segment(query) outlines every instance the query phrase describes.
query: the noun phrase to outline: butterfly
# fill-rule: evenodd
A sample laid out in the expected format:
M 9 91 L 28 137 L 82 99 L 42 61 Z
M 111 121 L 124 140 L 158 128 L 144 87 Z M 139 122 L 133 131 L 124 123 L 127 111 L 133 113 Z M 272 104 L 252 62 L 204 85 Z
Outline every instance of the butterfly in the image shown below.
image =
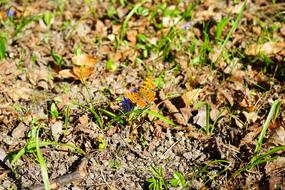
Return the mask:
M 137 104 L 139 108 L 144 108 L 152 102 L 154 101 L 155 97 L 155 93 L 154 89 L 157 87 L 155 85 L 150 78 L 147 78 L 143 83 L 141 87 L 140 87 L 138 91 L 134 91 L 128 92 L 125 93 L 125 97 L 131 100 L 131 102 Z

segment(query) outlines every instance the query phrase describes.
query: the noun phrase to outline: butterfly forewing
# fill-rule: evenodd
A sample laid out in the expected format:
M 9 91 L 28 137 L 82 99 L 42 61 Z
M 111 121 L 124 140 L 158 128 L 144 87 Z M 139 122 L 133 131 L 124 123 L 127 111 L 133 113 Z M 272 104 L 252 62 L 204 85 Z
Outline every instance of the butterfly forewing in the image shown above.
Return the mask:
M 152 91 L 148 92 L 145 96 L 145 97 L 147 101 L 148 103 L 149 101 L 149 103 L 154 101 L 155 97 L 155 95 L 156 95 L 154 91 Z
M 143 83 L 141 87 L 140 86 L 140 90 L 143 94 L 144 91 L 145 93 L 155 89 L 155 85 L 151 80 L 150 78 L 147 78 Z
M 125 95 L 125 97 L 131 100 L 132 102 L 137 104 L 140 108 L 144 108 L 145 107 L 150 103 L 154 101 L 155 97 L 155 91 L 154 93 L 155 86 L 153 82 L 152 82 L 150 78 L 147 78 L 143 83 L 141 87 L 140 87 L 138 92 L 127 92 Z

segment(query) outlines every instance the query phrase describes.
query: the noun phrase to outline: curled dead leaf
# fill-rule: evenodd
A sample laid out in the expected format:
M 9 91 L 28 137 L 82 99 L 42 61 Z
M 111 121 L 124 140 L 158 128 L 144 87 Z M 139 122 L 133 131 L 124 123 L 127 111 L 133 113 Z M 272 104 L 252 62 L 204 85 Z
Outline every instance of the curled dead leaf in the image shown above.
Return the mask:
M 72 62 L 74 65 L 72 69 L 66 69 L 59 71 L 59 75 L 64 78 L 73 78 L 81 80 L 83 80 L 90 76 L 93 72 L 96 64 L 97 62 L 97 58 L 84 54 L 80 54 L 82 55 L 78 55 L 72 58 Z
M 59 70 L 59 75 L 64 78 L 77 78 L 75 74 L 73 73 L 71 69 L 64 69 L 60 71 Z
M 82 80 L 90 76 L 92 73 L 94 69 L 97 62 L 97 60 L 96 58 L 85 54 L 80 54 L 82 55 L 78 55 L 72 58 L 72 61 L 75 66 L 73 68 L 73 72 L 78 79 Z
M 95 66 L 97 62 L 97 58 L 94 57 L 89 55 L 83 54 L 79 54 L 81 55 L 74 56 L 72 59 L 72 63 L 77 66 L 93 67 L 95 67 Z

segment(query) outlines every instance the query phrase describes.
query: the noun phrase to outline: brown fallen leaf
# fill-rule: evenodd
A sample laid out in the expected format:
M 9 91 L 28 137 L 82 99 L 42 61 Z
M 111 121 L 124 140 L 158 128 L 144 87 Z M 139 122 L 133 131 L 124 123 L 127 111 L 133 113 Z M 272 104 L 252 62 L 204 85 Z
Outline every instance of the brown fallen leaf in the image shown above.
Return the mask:
M 267 142 L 270 143 L 271 143 L 277 146 L 281 145 L 285 145 L 285 131 L 284 127 L 279 126 L 281 127 L 274 129 Z
M 77 78 L 77 77 L 73 72 L 71 69 L 64 69 L 60 71 L 59 70 L 59 75 L 64 78 Z
M 71 69 L 66 69 L 59 71 L 59 75 L 64 78 L 73 78 L 78 79 L 82 81 L 89 77 L 93 72 L 96 64 L 97 62 L 97 58 L 89 55 L 83 54 L 79 55 L 78 55 L 72 58 L 73 68 Z
M 245 53 L 248 55 L 255 55 L 264 54 L 268 56 L 272 56 L 281 52 L 283 55 L 283 53 L 285 50 L 285 42 L 267 42 L 263 44 L 253 44 L 246 48 Z
M 164 100 L 163 102 L 166 108 L 168 109 L 169 113 L 172 113 L 174 118 L 176 119 L 177 123 L 182 125 L 186 125 L 187 123 L 185 119 L 181 113 L 179 113 L 179 111 L 176 107 L 176 106 L 171 103 L 171 101 L 165 98 L 166 96 L 163 91 L 160 91 L 159 95 L 160 97 L 160 99 Z
M 284 185 L 285 181 L 283 176 L 282 178 L 282 176 L 284 172 L 282 172 L 285 166 L 285 158 L 283 157 L 282 157 L 277 158 L 277 159 L 267 163 L 265 167 L 265 172 L 268 179 L 268 188 L 269 190 L 273 190 L 276 189 L 277 186 L 281 188 L 282 190 L 282 185 Z
M 131 42 L 131 44 L 135 45 L 137 40 L 136 39 L 137 31 L 133 30 L 129 30 L 131 31 L 127 31 L 126 35 L 127 39 Z
M 189 106 L 196 102 L 201 91 L 201 89 L 194 89 L 192 90 L 187 92 L 182 95 L 181 97 L 186 105 L 187 106 Z
M 97 62 L 97 60 L 95 57 L 84 54 L 80 54 L 72 58 L 72 61 L 75 66 L 73 68 L 73 72 L 78 78 L 78 79 L 82 80 L 90 76 L 92 73 L 94 69 Z

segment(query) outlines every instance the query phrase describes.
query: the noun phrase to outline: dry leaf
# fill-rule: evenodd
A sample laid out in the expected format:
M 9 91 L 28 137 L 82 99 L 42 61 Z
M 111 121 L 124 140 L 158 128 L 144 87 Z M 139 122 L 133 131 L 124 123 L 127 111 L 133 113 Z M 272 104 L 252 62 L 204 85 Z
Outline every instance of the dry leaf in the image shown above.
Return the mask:
M 27 85 L 18 83 L 17 85 L 8 91 L 8 95 L 12 98 L 14 102 L 16 102 L 20 100 L 22 100 L 29 101 L 31 98 L 34 91 Z
M 3 21 L 7 20 L 7 15 L 6 11 L 2 10 L 0 12 L 0 20 L 4 20 Z
M 129 31 L 127 31 L 126 36 L 129 41 L 134 45 L 136 44 L 136 39 L 137 31 L 131 30 Z
M 284 37 L 285 35 L 285 24 L 283 24 L 280 30 L 281 33 Z
M 97 35 L 100 35 L 100 37 L 104 37 L 107 36 L 107 28 L 104 23 L 100 20 L 98 19 L 96 23 L 96 31 Z
M 63 130 L 63 125 L 62 121 L 56 121 L 51 127 L 52 136 L 53 136 L 56 141 L 58 140 L 63 131 L 62 128 Z
M 285 145 L 285 131 L 284 127 L 278 127 L 280 128 L 276 128 L 271 135 L 268 140 L 268 142 L 273 144 L 277 146 L 280 145 Z
M 207 127 L 206 126 L 206 107 L 204 106 L 202 107 L 198 110 L 198 114 L 195 116 L 194 116 L 193 120 L 194 118 L 194 124 L 196 124 L 203 128 Z
M 79 54 L 81 55 L 74 56 L 72 59 L 72 63 L 77 66 L 91 67 L 95 67 L 96 63 L 97 63 L 97 59 L 95 57 L 84 54 Z
M 282 186 L 281 185 L 285 183 L 284 178 L 282 175 L 282 172 L 281 172 L 285 166 L 285 159 L 284 157 L 280 157 L 270 162 L 267 162 L 266 166 L 265 167 L 265 172 L 267 177 L 268 175 L 268 189 L 271 190 L 275 190 L 278 185 L 282 190 Z
M 77 76 L 73 73 L 71 69 L 66 69 L 59 71 L 59 75 L 64 78 L 77 78 Z
M 226 98 L 226 99 L 230 104 L 232 107 L 234 104 L 234 100 L 233 98 L 230 90 L 221 88 L 218 88 L 218 95 L 217 95 L 219 100 L 222 102 L 223 102 L 223 98 L 222 97 Z
M 95 68 L 89 67 L 73 67 L 73 70 L 72 70 L 74 74 L 77 78 L 81 80 L 86 78 L 90 76 L 92 73 L 94 69 Z
M 192 105 L 197 99 L 201 91 L 201 89 L 194 89 L 185 93 L 181 96 L 183 100 L 186 105 L 187 106 Z
M 256 140 L 255 140 L 256 138 L 259 134 L 261 130 L 261 127 L 254 128 L 256 127 L 254 126 L 249 127 L 252 128 L 252 131 L 248 132 L 241 140 L 239 146 L 240 147 L 244 145 L 250 144 L 254 144 L 254 145 L 256 144 Z
M 88 77 L 92 74 L 94 69 L 97 62 L 97 60 L 96 58 L 85 54 L 81 54 L 72 58 L 72 62 L 74 65 L 74 66 L 71 71 L 71 69 L 66 69 L 59 71 L 60 76 L 64 77 L 65 78 L 73 78 L 81 80 L 83 80 Z
M 268 56 L 271 56 L 278 53 L 282 51 L 285 51 L 285 42 L 267 42 L 263 44 L 253 44 L 246 48 L 245 53 L 248 55 L 255 55 L 264 54 Z
M 89 119 L 87 114 L 82 115 L 84 116 L 79 117 L 79 121 L 82 126 L 87 126 L 89 122 Z
M 14 129 L 13 129 L 12 133 L 12 137 L 15 139 L 20 139 L 24 137 L 25 137 L 25 133 L 30 129 L 23 123 L 19 123 L 17 127 Z

